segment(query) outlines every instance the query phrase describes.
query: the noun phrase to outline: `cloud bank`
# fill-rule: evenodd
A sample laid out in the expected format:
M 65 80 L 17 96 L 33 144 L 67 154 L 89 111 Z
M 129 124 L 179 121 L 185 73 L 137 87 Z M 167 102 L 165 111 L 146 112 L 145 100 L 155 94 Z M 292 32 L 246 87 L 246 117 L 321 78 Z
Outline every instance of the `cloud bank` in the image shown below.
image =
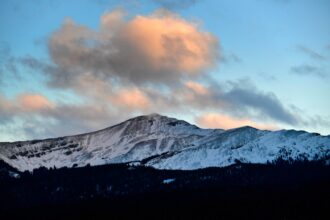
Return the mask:
M 205 31 L 201 25 L 183 18 L 178 15 L 165 10 L 159 10 L 149 15 L 140 15 L 129 18 L 124 10 L 116 10 L 102 15 L 98 30 L 76 23 L 70 19 L 65 20 L 62 26 L 50 35 L 47 46 L 50 60 L 46 62 L 31 56 L 13 58 L 9 56 L 1 67 L 6 66 L 6 72 L 13 72 L 18 67 L 30 68 L 31 72 L 44 75 L 49 90 L 56 91 L 73 92 L 83 102 L 57 102 L 40 93 L 28 91 L 18 94 L 13 99 L 0 94 L 0 133 L 8 135 L 17 134 L 13 139 L 43 138 L 81 133 L 103 128 L 133 116 L 155 112 L 175 116 L 194 115 L 196 124 L 205 127 L 231 128 L 247 125 L 265 129 L 272 129 L 282 125 L 295 126 L 308 123 L 300 118 L 294 109 L 286 107 L 274 93 L 261 91 L 250 81 L 246 79 L 218 83 L 211 79 L 208 72 L 218 65 L 221 53 L 219 40 L 211 33 Z M 222 62 L 242 62 L 233 53 Z
M 163 83 L 169 84 L 187 78 L 199 76 L 216 65 L 219 54 L 217 38 L 210 33 L 203 31 L 198 24 L 188 21 L 168 11 L 160 10 L 148 16 L 137 16 L 131 19 L 125 19 L 125 11 L 117 10 L 104 14 L 100 20 L 100 31 L 94 31 L 84 26 L 76 24 L 71 20 L 65 21 L 61 28 L 52 34 L 48 44 L 50 55 L 55 65 L 54 69 L 49 73 L 51 78 L 50 84 L 56 87 L 64 87 L 69 86 L 87 73 L 92 72 L 94 77 L 103 80 L 118 80 L 134 84 Z

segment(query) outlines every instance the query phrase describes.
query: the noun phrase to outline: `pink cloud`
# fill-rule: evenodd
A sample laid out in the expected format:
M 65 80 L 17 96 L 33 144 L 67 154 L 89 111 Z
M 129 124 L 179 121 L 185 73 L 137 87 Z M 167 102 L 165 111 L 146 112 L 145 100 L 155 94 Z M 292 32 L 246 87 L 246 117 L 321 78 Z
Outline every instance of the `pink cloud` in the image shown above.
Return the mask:
M 122 107 L 126 107 L 131 108 L 137 110 L 141 109 L 145 109 L 149 107 L 150 106 L 150 102 L 147 96 L 140 90 L 136 88 L 132 89 L 124 89 L 119 92 L 115 95 L 110 97 L 110 99 L 114 104 L 119 106 Z
M 48 100 L 45 96 L 37 94 L 22 94 L 17 97 L 17 103 L 20 108 L 24 111 L 36 111 L 49 108 L 53 108 L 54 105 Z
M 119 34 L 122 40 L 126 41 L 127 45 L 131 46 L 144 55 L 154 69 L 167 69 L 170 71 L 179 71 L 187 73 L 198 73 L 208 67 L 213 65 L 214 53 L 212 46 L 217 43 L 217 39 L 213 35 L 201 31 L 195 23 L 189 22 L 171 13 L 158 11 L 150 16 L 138 16 L 125 24 L 118 34 Z
M 191 81 L 189 81 L 185 83 L 185 85 L 188 89 L 193 91 L 194 92 L 199 95 L 205 95 L 209 94 L 209 90 L 206 87 L 199 83 Z
M 248 119 L 239 119 L 228 116 L 215 113 L 207 113 L 197 117 L 196 122 L 197 122 L 199 126 L 206 128 L 217 128 L 228 129 L 240 127 L 245 126 L 251 126 L 259 129 L 272 130 L 278 128 L 274 125 L 257 123 L 252 121 Z
M 202 74 L 217 64 L 219 50 L 217 37 L 201 29 L 201 25 L 164 10 L 154 12 L 150 15 L 139 15 L 127 20 L 123 10 L 115 10 L 102 16 L 100 22 L 100 28 L 97 32 L 85 26 L 76 24 L 71 20 L 65 21 L 61 28 L 52 34 L 49 41 L 49 48 L 50 56 L 59 69 L 52 70 L 50 74 L 52 78 L 51 84 L 60 87 L 68 86 L 70 82 L 74 82 L 86 72 L 90 72 L 97 78 L 109 80 L 114 79 L 141 84 L 141 83 L 156 82 L 167 83 Z

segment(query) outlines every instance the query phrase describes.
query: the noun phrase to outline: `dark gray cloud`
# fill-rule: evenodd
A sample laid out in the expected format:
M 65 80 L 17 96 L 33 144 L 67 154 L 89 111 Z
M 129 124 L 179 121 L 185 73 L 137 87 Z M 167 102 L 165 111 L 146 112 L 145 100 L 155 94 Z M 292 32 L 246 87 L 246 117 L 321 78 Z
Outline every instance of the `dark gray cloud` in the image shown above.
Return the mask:
M 306 64 L 302 64 L 304 65 L 295 66 L 291 67 L 291 72 L 297 75 L 305 76 L 309 75 L 311 76 L 315 76 L 323 79 L 328 77 L 329 76 L 326 72 L 325 70 L 320 67 L 310 65 Z
M 321 61 L 325 61 L 326 59 L 326 57 L 315 51 L 307 47 L 300 45 L 298 45 L 297 48 L 299 51 L 307 55 L 311 58 L 315 60 Z
M 309 115 L 306 110 L 304 110 L 296 106 L 291 105 L 290 107 L 295 114 L 299 121 L 299 125 L 306 127 L 310 127 L 317 128 L 315 127 L 322 128 L 326 128 L 330 127 L 330 115 L 325 115 L 321 116 L 317 114 L 315 115 Z M 312 129 L 311 132 L 314 132 Z
M 37 73 L 45 74 L 49 79 L 48 84 L 49 87 L 54 88 L 66 88 L 75 89 L 75 88 L 80 86 L 78 81 L 77 83 L 76 79 L 77 80 L 74 76 L 75 72 L 71 72 L 71 70 L 67 68 L 55 65 L 28 55 L 23 57 L 15 58 L 16 62 L 16 65 L 21 65 L 30 69 L 34 72 Z
M 328 117 L 322 117 L 319 115 L 314 115 L 316 116 L 308 117 L 307 116 L 307 120 L 304 121 L 304 125 L 306 126 L 310 126 L 310 125 L 318 127 L 322 127 L 329 128 L 330 126 L 330 119 L 329 115 Z M 329 134 L 330 136 L 330 133 Z
M 162 100 L 168 107 L 173 109 L 178 108 L 183 111 L 189 109 L 218 112 L 222 112 L 235 117 L 242 118 L 251 118 L 263 121 L 269 120 L 290 125 L 299 125 L 300 120 L 291 109 L 285 107 L 276 95 L 270 92 L 263 92 L 257 89 L 255 85 L 248 79 L 242 79 L 237 81 L 232 81 L 220 84 L 213 81 L 209 86 L 206 86 L 202 89 L 187 87 L 189 88 L 183 88 L 179 91 L 173 90 L 173 94 L 170 101 L 162 96 L 165 96 L 162 94 L 158 94 L 158 96 L 153 98 L 153 100 Z M 172 106 L 168 104 L 172 102 Z M 203 85 L 196 83 L 201 86 Z
M 31 103 L 18 102 L 15 100 L 9 100 L 4 97 L 0 96 L 0 130 L 5 134 L 9 132 L 22 134 L 22 137 L 35 138 L 43 138 L 74 134 L 96 130 L 112 125 L 133 116 L 155 112 L 162 114 L 176 114 L 202 112 L 216 112 L 222 114 L 229 115 L 235 118 L 247 118 L 253 120 L 273 123 L 275 124 L 280 123 L 295 126 L 309 126 L 313 121 L 318 121 L 318 118 L 313 118 L 308 119 L 300 117 L 301 113 L 294 108 L 286 108 L 274 93 L 259 91 L 252 82 L 245 79 L 236 81 L 232 81 L 220 84 L 215 82 L 204 86 L 196 82 L 195 86 L 187 87 L 186 84 L 176 88 L 172 88 L 166 93 L 160 91 L 154 88 L 141 87 L 141 92 L 146 96 L 148 100 L 153 100 L 146 109 L 140 109 L 114 105 L 104 97 L 97 97 L 100 99 L 87 99 L 89 103 L 83 104 L 67 104 L 43 102 L 43 105 L 31 106 Z M 22 127 L 16 127 L 16 130 L 11 126 L 18 118 Z M 328 122 L 324 120 L 323 126 Z
M 276 121 L 292 125 L 298 125 L 298 120 L 292 112 L 285 108 L 281 102 L 274 93 L 269 92 L 265 93 L 257 90 L 255 87 L 248 84 L 243 81 L 239 81 L 237 82 L 232 82 L 232 88 L 228 91 L 222 94 L 223 99 L 230 103 L 230 109 L 234 110 L 238 108 L 240 113 L 251 110 L 251 109 L 255 112 L 259 112 L 262 116 L 270 118 Z
M 208 108 L 212 108 L 211 110 L 223 111 L 227 114 L 237 117 L 244 118 L 252 118 L 264 121 L 264 119 L 270 119 L 276 122 L 279 122 L 291 125 L 295 125 L 299 124 L 298 118 L 287 108 L 283 105 L 276 95 L 270 92 L 266 93 L 258 90 L 250 80 L 246 79 L 242 79 L 237 81 L 232 81 L 222 84 L 213 82 L 208 89 L 209 92 L 206 96 L 202 95 L 194 97 L 194 101 L 199 104 L 199 109 Z

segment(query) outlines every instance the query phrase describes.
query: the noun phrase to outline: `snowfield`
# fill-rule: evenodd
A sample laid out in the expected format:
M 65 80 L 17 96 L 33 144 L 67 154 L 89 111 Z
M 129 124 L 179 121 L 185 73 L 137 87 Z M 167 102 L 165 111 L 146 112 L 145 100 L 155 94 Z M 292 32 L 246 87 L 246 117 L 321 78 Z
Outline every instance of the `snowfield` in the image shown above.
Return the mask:
M 201 129 L 184 121 L 155 114 L 151 114 L 130 119 L 124 122 L 102 130 L 86 134 L 42 140 L 38 140 L 8 143 L 0 143 L 0 159 L 21 171 L 32 170 L 41 167 L 52 168 L 69 167 L 115 163 L 123 163 L 142 164 L 160 169 L 183 169 L 188 170 L 209 167 L 224 167 L 238 162 L 253 163 L 264 163 L 271 162 L 281 157 L 286 160 L 297 159 L 317 160 L 321 159 L 330 160 L 330 136 L 322 136 L 318 134 L 292 130 L 266 131 L 248 127 L 243 127 L 229 130 L 215 129 Z

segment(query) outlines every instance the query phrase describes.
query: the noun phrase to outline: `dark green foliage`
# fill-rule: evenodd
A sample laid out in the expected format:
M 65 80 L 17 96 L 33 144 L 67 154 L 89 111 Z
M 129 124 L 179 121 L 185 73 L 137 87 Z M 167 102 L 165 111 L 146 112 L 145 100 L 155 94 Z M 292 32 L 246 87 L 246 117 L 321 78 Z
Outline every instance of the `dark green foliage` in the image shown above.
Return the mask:
M 117 164 L 92 167 L 88 166 L 81 168 L 65 168 L 49 170 L 45 168 L 40 168 L 31 173 L 27 172 L 21 173 L 21 179 L 5 178 L 0 182 L 0 213 L 14 213 L 18 216 L 29 213 L 40 218 L 47 216 L 47 218 L 72 217 L 88 217 L 92 219 L 106 215 L 109 219 L 118 218 L 131 218 L 147 217 L 155 219 L 180 218 L 208 218 L 219 219 L 219 217 L 237 217 L 271 219 L 288 219 L 297 218 L 318 219 L 329 207 L 328 199 L 330 195 L 330 167 L 320 162 L 293 161 L 289 162 L 280 159 L 274 164 L 261 165 L 240 163 L 226 168 L 211 168 L 189 171 L 158 170 L 144 167 L 132 167 L 125 164 Z M 167 185 L 162 182 L 167 179 L 176 179 Z

